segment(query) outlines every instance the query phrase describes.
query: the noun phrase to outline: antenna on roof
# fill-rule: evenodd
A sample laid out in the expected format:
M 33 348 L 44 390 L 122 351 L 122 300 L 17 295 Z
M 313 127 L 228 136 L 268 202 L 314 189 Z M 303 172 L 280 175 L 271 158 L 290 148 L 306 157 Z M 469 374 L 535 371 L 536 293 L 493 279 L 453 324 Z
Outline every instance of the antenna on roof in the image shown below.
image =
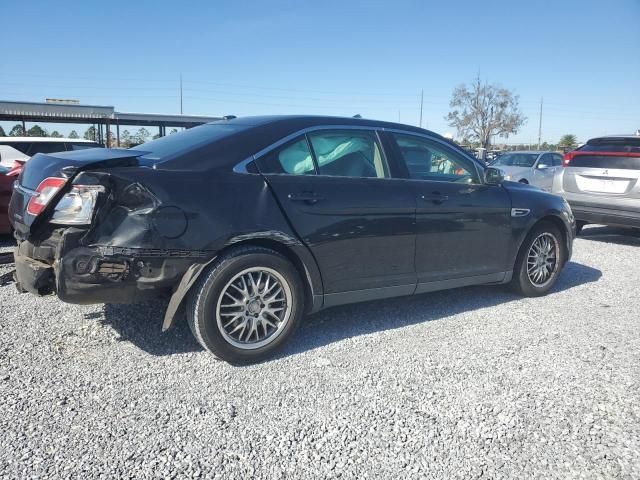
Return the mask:
M 222 117 L 225 120 L 230 120 L 238 118 L 234 115 L 226 115 Z
M 359 114 L 354 115 L 352 118 L 355 118 L 360 119 L 363 117 Z

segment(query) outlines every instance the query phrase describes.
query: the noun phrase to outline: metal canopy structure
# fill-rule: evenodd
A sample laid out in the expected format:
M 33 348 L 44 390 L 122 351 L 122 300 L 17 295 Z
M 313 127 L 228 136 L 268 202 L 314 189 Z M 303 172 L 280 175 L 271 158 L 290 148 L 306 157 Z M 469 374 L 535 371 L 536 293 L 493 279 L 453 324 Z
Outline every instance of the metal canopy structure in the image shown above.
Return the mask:
M 158 126 L 160 136 L 166 135 L 166 127 L 173 127 L 189 128 L 209 122 L 222 119 L 221 117 L 136 113 L 116 112 L 113 106 L 105 106 L 65 103 L 0 101 L 0 121 L 10 121 L 21 122 L 25 133 L 26 129 L 25 122 L 76 123 L 85 123 L 97 125 L 98 141 L 110 148 L 110 127 L 115 125 L 117 146 L 120 142 L 119 125 L 136 126 Z M 106 134 L 103 133 L 103 127 Z

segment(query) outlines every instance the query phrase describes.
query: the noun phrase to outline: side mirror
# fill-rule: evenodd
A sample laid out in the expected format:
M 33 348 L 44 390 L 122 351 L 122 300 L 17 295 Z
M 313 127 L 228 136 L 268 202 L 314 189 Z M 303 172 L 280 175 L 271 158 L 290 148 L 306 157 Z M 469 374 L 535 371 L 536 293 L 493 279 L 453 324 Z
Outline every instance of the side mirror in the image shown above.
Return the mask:
M 539 169 L 543 169 L 551 167 L 549 166 L 551 165 L 542 164 L 544 163 L 539 163 L 537 167 Z
M 504 177 L 504 173 L 501 169 L 493 167 L 489 167 L 485 169 L 484 178 L 486 184 L 493 185 L 499 185 L 503 183 L 505 179 Z

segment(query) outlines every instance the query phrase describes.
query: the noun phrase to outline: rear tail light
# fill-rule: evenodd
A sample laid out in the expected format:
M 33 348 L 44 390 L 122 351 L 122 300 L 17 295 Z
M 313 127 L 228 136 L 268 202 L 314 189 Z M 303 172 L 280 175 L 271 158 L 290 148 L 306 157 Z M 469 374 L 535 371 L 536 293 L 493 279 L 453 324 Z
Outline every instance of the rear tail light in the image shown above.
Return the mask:
M 31 197 L 27 206 L 27 213 L 36 216 L 40 214 L 51 200 L 60 190 L 66 184 L 66 179 L 53 177 L 48 177 L 41 182 L 38 186 L 35 194 Z
M 56 205 L 50 222 L 55 224 L 76 225 L 81 225 L 90 224 L 92 219 L 93 214 L 99 193 L 104 192 L 104 187 L 97 185 L 73 185 L 70 191 L 64 195 Z
M 574 152 L 568 152 L 563 156 L 562 163 L 563 167 L 565 167 L 569 166 L 570 163 L 574 156 Z

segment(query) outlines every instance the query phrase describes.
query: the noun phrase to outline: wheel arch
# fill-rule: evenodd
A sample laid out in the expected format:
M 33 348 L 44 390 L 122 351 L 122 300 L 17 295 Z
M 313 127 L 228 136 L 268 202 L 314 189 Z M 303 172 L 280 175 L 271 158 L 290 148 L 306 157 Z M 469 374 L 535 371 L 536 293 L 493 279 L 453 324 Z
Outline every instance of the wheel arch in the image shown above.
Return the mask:
M 518 260 L 518 256 L 522 248 L 523 243 L 532 230 L 542 223 L 549 223 L 558 228 L 562 236 L 562 240 L 566 250 L 567 255 L 565 255 L 565 263 L 569 260 L 571 253 L 571 240 L 570 233 L 564 221 L 559 216 L 552 213 L 548 213 L 531 222 L 525 230 L 518 242 L 518 247 L 516 251 L 516 254 L 513 260 L 514 266 Z
M 270 249 L 279 253 L 285 257 L 294 265 L 300 276 L 303 284 L 305 297 L 305 314 L 312 313 L 318 310 L 322 307 L 323 292 L 320 273 L 313 257 L 308 251 L 305 246 L 301 244 L 293 245 L 273 238 L 261 236 L 253 237 L 233 242 L 228 245 L 218 253 L 222 254 L 230 249 L 242 246 L 256 246 Z

